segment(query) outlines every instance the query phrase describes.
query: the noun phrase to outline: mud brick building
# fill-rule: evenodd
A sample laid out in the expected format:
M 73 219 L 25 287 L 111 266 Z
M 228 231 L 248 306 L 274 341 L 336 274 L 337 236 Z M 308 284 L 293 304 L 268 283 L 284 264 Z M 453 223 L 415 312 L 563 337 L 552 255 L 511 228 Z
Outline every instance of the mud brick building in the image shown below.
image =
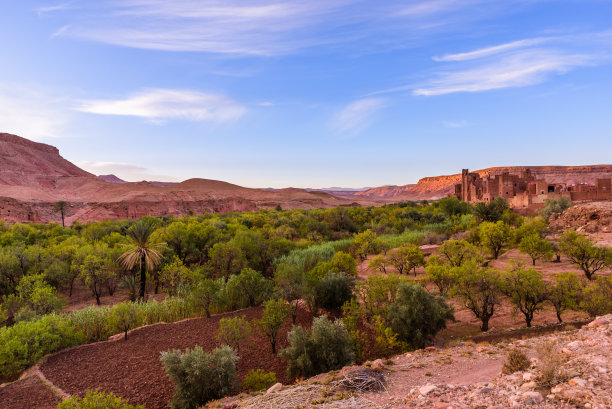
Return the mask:
M 468 169 L 462 169 L 461 183 L 455 185 L 455 196 L 461 200 L 471 203 L 482 202 L 489 202 L 500 196 L 506 199 L 512 208 L 530 208 L 542 206 L 546 199 L 551 198 L 555 199 L 561 196 L 567 196 L 573 201 L 612 200 L 612 183 L 611 178 L 597 179 L 594 185 L 586 184 L 567 185 L 562 183 L 551 183 L 537 178 L 527 167 L 518 174 L 512 174 L 508 172 L 502 172 L 482 178 L 478 173 L 470 173 Z

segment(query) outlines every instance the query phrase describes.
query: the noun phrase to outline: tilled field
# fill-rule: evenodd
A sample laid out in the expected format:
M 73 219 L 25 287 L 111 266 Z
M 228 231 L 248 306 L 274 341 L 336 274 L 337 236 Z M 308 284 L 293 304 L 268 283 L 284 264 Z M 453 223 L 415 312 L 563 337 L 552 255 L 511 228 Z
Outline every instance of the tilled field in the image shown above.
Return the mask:
M 169 324 L 160 324 L 141 328 L 132 332 L 127 340 L 109 341 L 81 346 L 52 355 L 41 366 L 42 373 L 55 385 L 71 395 L 83 395 L 87 390 L 98 388 L 125 398 L 133 404 L 144 404 L 147 409 L 156 409 L 167 408 L 173 392 L 173 383 L 167 378 L 159 358 L 161 352 L 173 349 L 185 349 L 199 345 L 208 352 L 221 344 L 216 337 L 220 318 L 245 315 L 247 319 L 252 322 L 260 318 L 262 308 L 258 307 L 219 315 L 208 318 L 197 318 Z M 249 344 L 242 346 L 237 368 L 238 376 L 241 380 L 250 369 L 261 368 L 267 371 L 275 371 L 280 382 L 286 382 L 286 362 L 272 353 L 270 344 L 256 328 Z M 287 346 L 286 334 L 291 328 L 290 317 L 279 334 L 278 349 Z M 301 309 L 298 314 L 297 324 L 310 326 L 312 318 L 309 313 Z M 26 404 L 10 406 L 15 409 L 40 407 L 35 399 Z
M 55 409 L 60 400 L 52 390 L 48 386 L 43 383 L 41 379 L 35 376 L 32 376 L 25 379 L 17 381 L 0 388 L 0 409 Z

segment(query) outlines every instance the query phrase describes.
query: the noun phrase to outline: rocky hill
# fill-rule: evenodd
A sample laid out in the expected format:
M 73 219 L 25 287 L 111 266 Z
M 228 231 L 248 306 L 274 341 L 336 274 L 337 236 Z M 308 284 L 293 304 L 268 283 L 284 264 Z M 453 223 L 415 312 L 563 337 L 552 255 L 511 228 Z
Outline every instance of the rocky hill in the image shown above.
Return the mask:
M 416 185 L 390 186 L 380 187 L 354 193 L 354 197 L 394 200 L 404 200 L 435 199 L 443 197 L 454 192 L 454 186 L 461 181 L 461 174 L 421 178 Z M 506 171 L 517 174 L 528 168 L 540 179 L 553 183 L 575 184 L 580 183 L 588 183 L 593 184 L 597 178 L 612 178 L 612 165 L 591 165 L 589 166 L 548 166 L 496 167 L 473 171 L 482 177 Z
M 502 341 L 495 344 L 464 342 L 446 349 L 428 348 L 401 355 L 388 360 L 378 360 L 363 367 L 346 367 L 339 371 L 321 375 L 291 386 L 275 385 L 265 394 L 227 398 L 219 402 L 210 402 L 206 407 L 291 409 L 298 408 L 340 409 L 345 408 L 389 408 L 400 409 L 417 408 L 440 409 L 479 408 L 581 408 L 602 409 L 612 407 L 612 359 L 612 315 L 598 318 L 581 329 L 555 333 L 513 342 Z M 502 367 L 510 349 L 520 350 L 531 359 L 530 367 L 514 373 L 502 374 Z M 365 386 L 378 386 L 379 390 L 367 390 Z
M 108 175 L 100 178 L 83 170 L 61 157 L 57 148 L 44 144 L 33 142 L 15 135 L 1 133 L 0 138 L 0 218 L 9 222 L 60 222 L 60 216 L 53 208 L 58 201 L 66 202 L 65 214 L 67 223 L 94 221 L 123 218 L 138 218 L 146 215 L 159 216 L 173 215 L 177 216 L 210 212 L 252 211 L 280 206 L 284 209 L 302 208 L 309 209 L 354 205 L 352 200 L 336 197 L 324 192 L 308 192 L 303 189 L 289 189 L 271 190 L 246 188 L 225 182 L 203 179 L 190 179 L 181 183 L 144 182 L 130 183 Z

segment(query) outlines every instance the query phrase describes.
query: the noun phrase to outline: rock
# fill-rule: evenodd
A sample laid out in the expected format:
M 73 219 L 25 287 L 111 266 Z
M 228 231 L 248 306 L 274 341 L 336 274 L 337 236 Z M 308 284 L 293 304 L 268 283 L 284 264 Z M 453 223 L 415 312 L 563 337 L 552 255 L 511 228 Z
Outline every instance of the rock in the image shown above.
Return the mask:
M 592 328 L 596 328 L 601 326 L 607 324 L 608 322 L 605 318 L 599 317 L 593 321 L 588 324 L 588 327 Z
M 438 388 L 434 385 L 427 384 L 429 385 L 425 385 L 419 388 L 419 393 L 424 396 L 427 395 L 433 391 L 437 389 Z
M 529 372 L 525 372 L 523 375 L 523 380 L 526 381 L 532 381 L 534 379 L 534 375 L 533 374 Z
M 484 387 L 479 390 L 478 393 L 483 394 L 488 394 L 492 392 L 493 390 L 493 389 L 488 387 Z
M 531 382 L 527 382 L 523 384 L 522 384 L 520 388 L 523 389 L 533 389 L 537 387 L 537 383 L 534 381 L 529 381 Z
M 275 384 L 268 389 L 266 393 L 273 393 L 282 390 L 283 386 L 283 384 L 279 382 Z
M 425 351 L 428 352 L 434 352 L 438 349 L 437 348 L 433 346 L 429 346 L 425 348 Z
M 554 387 L 553 387 L 550 392 L 553 394 L 560 394 L 563 390 L 564 389 L 560 386 L 558 385 Z
M 377 359 L 373 361 L 371 365 L 371 369 L 376 370 L 380 370 L 384 368 L 384 361 L 383 363 L 382 359 Z
M 541 403 L 544 400 L 542 395 L 538 392 L 533 391 L 529 391 L 522 394 L 523 399 L 525 404 L 530 405 Z
M 579 378 L 575 377 L 577 378 L 572 378 L 568 383 L 573 386 L 576 386 L 585 387 L 587 383 L 587 381 L 583 379 Z

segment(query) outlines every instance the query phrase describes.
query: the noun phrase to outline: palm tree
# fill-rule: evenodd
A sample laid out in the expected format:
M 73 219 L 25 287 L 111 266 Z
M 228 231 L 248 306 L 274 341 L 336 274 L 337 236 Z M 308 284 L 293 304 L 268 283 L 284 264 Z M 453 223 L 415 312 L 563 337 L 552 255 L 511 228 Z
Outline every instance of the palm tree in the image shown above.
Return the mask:
M 64 211 L 66 206 L 66 202 L 62 201 L 60 201 L 56 203 L 54 207 L 54 211 L 59 211 L 61 214 L 62 223 L 62 227 L 65 227 L 64 215 Z
M 150 239 L 152 234 L 156 228 L 152 222 L 148 221 L 140 220 L 130 227 L 127 232 L 128 237 L 131 239 L 131 243 L 126 245 L 130 248 L 118 258 L 118 262 L 127 270 L 131 270 L 138 264 L 141 276 L 140 279 L 140 288 L 139 299 L 144 300 L 146 281 L 146 272 L 152 270 L 161 263 L 163 256 L 159 250 L 165 247 L 165 243 L 152 243 Z

